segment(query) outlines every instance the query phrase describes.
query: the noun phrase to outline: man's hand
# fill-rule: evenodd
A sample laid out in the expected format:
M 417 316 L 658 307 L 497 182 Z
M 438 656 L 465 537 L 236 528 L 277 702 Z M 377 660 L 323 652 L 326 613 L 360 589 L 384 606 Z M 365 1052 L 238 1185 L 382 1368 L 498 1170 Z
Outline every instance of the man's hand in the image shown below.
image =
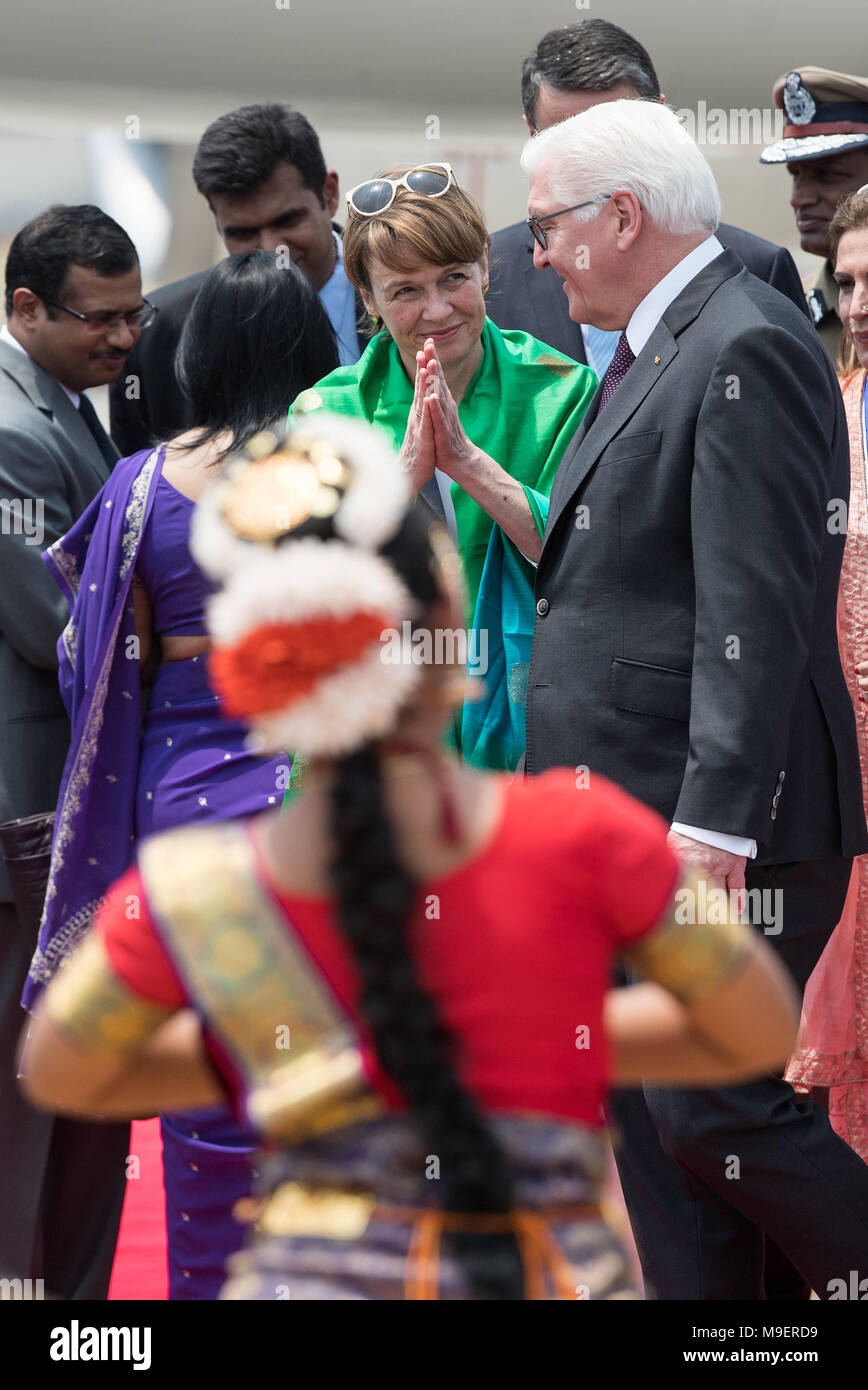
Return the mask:
M 739 913 L 743 910 L 744 900 L 746 858 L 715 847 L 670 830 L 667 839 L 668 845 L 697 879 L 705 881 L 709 889 L 720 888 L 726 891 L 736 890 L 739 895 L 736 901 Z

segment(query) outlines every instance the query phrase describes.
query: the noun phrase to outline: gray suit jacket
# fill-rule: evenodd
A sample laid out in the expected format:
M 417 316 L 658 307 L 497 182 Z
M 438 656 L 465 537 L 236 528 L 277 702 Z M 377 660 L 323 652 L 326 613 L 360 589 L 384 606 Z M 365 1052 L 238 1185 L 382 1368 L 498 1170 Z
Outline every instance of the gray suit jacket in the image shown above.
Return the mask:
M 602 413 L 597 392 L 556 476 L 536 582 L 537 616 L 528 688 L 527 767 L 533 774 L 553 765 L 584 766 L 613 779 L 670 820 L 757 839 L 760 861 L 779 863 L 862 853 L 867 845 L 854 717 L 839 661 L 835 604 L 845 535 L 830 521 L 849 494 L 849 448 L 840 390 L 830 361 L 808 318 L 784 297 L 752 275 L 729 250 L 702 270 L 674 300 Z
M 41 558 L 41 551 L 67 532 L 104 483 L 109 473 L 99 449 L 83 420 L 56 380 L 24 354 L 0 340 L 0 822 L 55 809 L 69 738 L 69 726 L 58 688 L 56 642 L 68 618 L 67 603 Z M 0 854 L 0 901 L 12 900 L 6 869 Z

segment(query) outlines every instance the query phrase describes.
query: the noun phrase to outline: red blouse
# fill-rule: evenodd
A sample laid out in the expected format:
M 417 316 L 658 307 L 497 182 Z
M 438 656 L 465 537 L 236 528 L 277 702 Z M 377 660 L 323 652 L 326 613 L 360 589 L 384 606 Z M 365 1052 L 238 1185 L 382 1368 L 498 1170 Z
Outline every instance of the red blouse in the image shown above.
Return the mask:
M 678 863 L 666 843 L 667 828 L 659 816 L 595 773 L 588 787 L 578 788 L 572 771 L 557 769 L 528 780 L 503 780 L 503 798 L 498 823 L 487 843 L 459 869 L 421 886 L 411 930 L 411 945 L 421 979 L 438 1003 L 441 1016 L 455 1037 L 461 1077 L 485 1110 L 535 1112 L 598 1126 L 608 1072 L 608 1051 L 602 1025 L 603 1000 L 617 948 L 656 926 L 675 888 Z M 179 1007 L 187 1003 L 185 992 L 154 926 L 137 869 L 132 867 L 119 882 L 95 922 L 116 973 L 130 988 L 148 999 Z M 356 971 L 327 899 L 278 892 L 260 858 L 260 873 L 286 917 L 348 1012 L 358 1024 Z M 135 899 L 141 915 L 129 921 L 125 905 Z

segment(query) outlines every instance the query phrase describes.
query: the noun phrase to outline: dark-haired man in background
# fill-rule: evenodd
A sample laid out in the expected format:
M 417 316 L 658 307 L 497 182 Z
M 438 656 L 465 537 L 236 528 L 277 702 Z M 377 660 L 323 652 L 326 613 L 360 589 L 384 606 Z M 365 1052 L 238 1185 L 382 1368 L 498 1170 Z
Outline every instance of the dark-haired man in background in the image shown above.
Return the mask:
M 339 203 L 338 173 L 327 169 L 316 132 L 304 116 L 286 106 L 273 104 L 245 106 L 220 117 L 205 130 L 194 157 L 192 177 L 214 214 L 217 228 L 229 254 L 256 249 L 275 251 L 284 246 L 317 291 L 336 334 L 341 365 L 356 362 L 363 348 L 366 317 L 361 301 L 345 276 L 339 228 L 331 221 Z M 174 375 L 174 354 L 187 315 L 206 272 L 202 271 L 155 291 L 150 297 L 160 310 L 159 322 L 133 355 L 111 391 L 111 435 L 124 457 L 177 434 L 190 425 L 187 404 Z
M 143 298 L 136 248 L 121 227 L 97 207 L 56 205 L 29 222 L 13 239 L 6 265 L 6 324 L 0 331 L 0 822 L 55 810 L 69 739 L 69 724 L 58 687 L 56 644 L 69 616 L 66 601 L 41 559 L 41 551 L 68 531 L 105 483 L 117 455 L 84 391 L 116 380 L 153 311 Z M 19 1095 L 14 1055 L 22 1024 L 20 995 L 35 946 L 35 933 L 16 911 L 5 866 L 0 855 L 0 1278 L 43 1279 L 46 1294 L 63 1299 L 106 1298 L 125 1187 L 129 1124 L 96 1125 L 37 1112 Z
M 664 102 L 652 60 L 643 46 L 623 29 L 603 19 L 591 19 L 547 32 L 522 67 L 523 119 L 532 135 L 602 102 L 632 98 Z M 560 281 L 550 268 L 535 270 L 533 260 L 534 241 L 524 220 L 493 234 L 490 256 L 491 281 L 486 300 L 488 314 L 502 329 L 520 329 L 593 368 L 601 380 L 614 354 L 619 334 L 572 322 Z M 722 246 L 735 252 L 749 270 L 788 297 L 807 313 L 804 295 L 795 264 L 786 250 L 741 229 L 721 223 L 715 233 Z

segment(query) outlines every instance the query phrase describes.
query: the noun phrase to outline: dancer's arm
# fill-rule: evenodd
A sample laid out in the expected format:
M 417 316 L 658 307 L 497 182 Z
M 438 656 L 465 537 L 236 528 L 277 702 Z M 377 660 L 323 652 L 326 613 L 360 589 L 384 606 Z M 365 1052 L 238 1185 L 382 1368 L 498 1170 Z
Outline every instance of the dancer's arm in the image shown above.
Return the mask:
M 200 1020 L 192 1010 L 183 1010 L 172 1016 L 134 1058 L 110 1058 L 75 1047 L 49 1017 L 36 1016 L 29 1042 L 22 1050 L 25 1069 L 21 1078 L 21 1086 L 31 1103 L 41 1108 L 98 1119 L 143 1118 L 175 1110 L 191 1111 L 225 1105 L 227 1096 L 202 1044 Z
M 735 1084 L 783 1065 L 794 1045 L 799 1021 L 798 999 L 790 978 L 770 947 L 746 924 L 681 926 L 670 922 L 636 944 L 629 953 L 649 982 L 611 991 L 606 997 L 605 1020 L 613 1058 L 613 1079 L 620 1084 Z
M 199 1017 L 189 1009 L 165 1008 L 130 991 L 115 975 L 98 936 L 91 934 L 49 987 L 23 1037 L 20 1055 L 20 1085 L 30 1101 L 41 1108 L 97 1118 L 139 1117 L 165 1111 L 205 1109 L 226 1103 L 227 1094 L 205 1048 Z

